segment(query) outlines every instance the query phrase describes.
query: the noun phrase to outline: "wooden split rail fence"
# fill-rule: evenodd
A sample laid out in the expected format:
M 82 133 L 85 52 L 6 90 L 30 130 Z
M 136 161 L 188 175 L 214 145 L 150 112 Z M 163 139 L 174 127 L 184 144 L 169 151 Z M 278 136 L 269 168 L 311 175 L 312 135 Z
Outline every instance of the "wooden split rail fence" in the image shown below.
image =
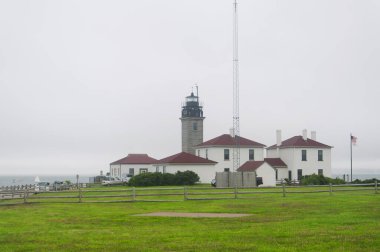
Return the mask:
M 378 194 L 378 182 L 368 184 L 321 185 L 309 186 L 287 186 L 284 184 L 277 187 L 230 188 L 194 187 L 196 186 L 174 187 L 163 188 L 161 187 L 139 188 L 134 187 L 125 189 L 114 188 L 100 188 L 97 190 L 94 188 L 88 188 L 84 189 L 80 187 L 75 190 L 59 191 L 35 192 L 32 186 L 5 188 L 1 188 L 0 193 L 0 205 L 18 204 L 27 203 L 100 203 L 123 202 L 156 202 L 161 201 L 165 202 L 174 201 L 200 200 L 236 199 L 253 198 L 259 195 L 274 194 L 284 197 L 294 194 L 325 193 L 331 195 L 334 193 L 362 191 L 371 191 Z

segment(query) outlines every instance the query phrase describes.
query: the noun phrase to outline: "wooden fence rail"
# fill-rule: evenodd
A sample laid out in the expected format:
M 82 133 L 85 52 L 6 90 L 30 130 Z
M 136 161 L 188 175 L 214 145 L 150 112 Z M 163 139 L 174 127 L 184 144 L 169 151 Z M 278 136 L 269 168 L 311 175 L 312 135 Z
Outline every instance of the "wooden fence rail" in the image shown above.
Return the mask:
M 231 199 L 246 198 L 238 196 L 243 196 L 263 194 L 278 194 L 285 198 L 289 194 L 327 193 L 331 195 L 338 192 L 371 191 L 378 194 L 378 182 L 369 184 L 351 185 L 334 185 L 310 186 L 287 186 L 284 184 L 280 187 L 231 188 L 187 187 L 189 186 L 182 187 L 162 188 L 158 187 L 146 188 L 132 188 L 109 190 L 103 190 L 84 189 L 80 187 L 75 190 L 61 191 L 35 192 L 34 187 L 9 188 L 0 191 L 0 206 L 4 202 L 10 202 L 15 204 L 26 203 L 67 203 L 124 202 L 148 201 L 155 202 L 167 201 L 206 200 Z

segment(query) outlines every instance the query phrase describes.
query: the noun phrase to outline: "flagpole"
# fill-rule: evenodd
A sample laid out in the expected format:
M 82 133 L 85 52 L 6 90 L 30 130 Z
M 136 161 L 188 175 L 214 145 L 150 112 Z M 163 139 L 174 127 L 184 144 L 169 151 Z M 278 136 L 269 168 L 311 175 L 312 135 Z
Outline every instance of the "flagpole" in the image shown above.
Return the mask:
M 350 135 L 350 152 L 351 166 L 351 183 L 352 181 L 352 132 Z

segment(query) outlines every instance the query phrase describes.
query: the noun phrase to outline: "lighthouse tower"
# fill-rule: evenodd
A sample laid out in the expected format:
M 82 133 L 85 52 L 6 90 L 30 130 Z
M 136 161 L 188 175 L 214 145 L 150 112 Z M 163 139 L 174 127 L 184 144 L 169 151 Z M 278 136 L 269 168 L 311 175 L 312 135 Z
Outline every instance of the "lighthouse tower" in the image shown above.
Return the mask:
M 192 91 L 191 95 L 186 97 L 186 100 L 182 107 L 182 115 L 180 119 L 182 123 L 182 151 L 195 155 L 195 146 L 203 142 L 203 121 L 206 117 L 203 117 L 203 110 L 201 105 L 200 105 L 198 93 L 198 86 L 197 88 L 197 92 L 196 96 Z

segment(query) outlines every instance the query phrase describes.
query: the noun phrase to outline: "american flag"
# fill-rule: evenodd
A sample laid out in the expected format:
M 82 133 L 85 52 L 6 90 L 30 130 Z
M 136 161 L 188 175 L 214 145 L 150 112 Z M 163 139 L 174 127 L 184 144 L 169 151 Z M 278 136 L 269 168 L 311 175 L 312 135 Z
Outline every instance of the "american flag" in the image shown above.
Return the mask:
M 352 135 L 351 136 L 351 141 L 353 145 L 356 145 L 357 139 L 358 138 Z

